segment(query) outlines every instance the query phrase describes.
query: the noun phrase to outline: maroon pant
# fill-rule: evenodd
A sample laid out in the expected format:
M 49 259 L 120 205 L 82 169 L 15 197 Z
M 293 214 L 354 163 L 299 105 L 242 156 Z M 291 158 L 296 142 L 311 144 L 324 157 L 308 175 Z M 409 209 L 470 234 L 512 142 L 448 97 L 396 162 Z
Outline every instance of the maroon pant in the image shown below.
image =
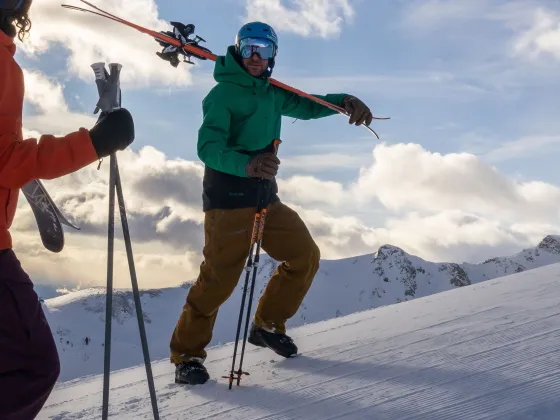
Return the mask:
M 31 280 L 23 270 L 13 250 L 0 251 L 0 420 L 34 420 L 53 389 L 60 372 L 59 358 L 54 340 L 37 295 L 34 290 Z

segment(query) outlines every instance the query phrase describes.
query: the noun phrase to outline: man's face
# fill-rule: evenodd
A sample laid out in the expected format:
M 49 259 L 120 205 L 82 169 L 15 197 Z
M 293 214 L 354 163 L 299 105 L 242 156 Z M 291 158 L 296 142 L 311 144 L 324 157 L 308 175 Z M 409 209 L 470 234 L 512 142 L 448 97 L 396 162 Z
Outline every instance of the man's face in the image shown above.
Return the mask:
M 253 53 L 250 58 L 243 59 L 243 63 L 245 67 L 250 74 L 255 77 L 259 77 L 267 70 L 268 64 L 268 59 L 261 59 L 257 53 Z

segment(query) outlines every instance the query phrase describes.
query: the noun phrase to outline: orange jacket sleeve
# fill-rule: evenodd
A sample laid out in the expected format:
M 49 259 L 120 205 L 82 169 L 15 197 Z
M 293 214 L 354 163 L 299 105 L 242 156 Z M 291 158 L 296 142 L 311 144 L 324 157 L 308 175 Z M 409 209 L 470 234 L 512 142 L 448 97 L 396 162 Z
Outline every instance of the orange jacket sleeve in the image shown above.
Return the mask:
M 62 137 L 57 137 L 50 135 L 44 135 L 37 139 L 22 139 L 22 113 L 24 93 L 24 85 L 23 74 L 20 68 L 13 58 L 15 48 L 12 39 L 3 35 L 0 47 L 0 186 L 8 188 L 20 188 L 33 179 L 53 179 L 73 172 L 97 160 L 98 158 L 90 138 L 88 130 L 82 128 L 75 132 Z
M 18 140 L 14 139 L 16 133 L 0 133 L 0 185 L 7 188 L 20 188 L 28 182 L 34 179 L 52 179 L 69 174 L 97 160 L 97 156 L 87 130 L 83 128 L 60 139 L 51 135 L 42 135 L 38 141 L 34 139 Z

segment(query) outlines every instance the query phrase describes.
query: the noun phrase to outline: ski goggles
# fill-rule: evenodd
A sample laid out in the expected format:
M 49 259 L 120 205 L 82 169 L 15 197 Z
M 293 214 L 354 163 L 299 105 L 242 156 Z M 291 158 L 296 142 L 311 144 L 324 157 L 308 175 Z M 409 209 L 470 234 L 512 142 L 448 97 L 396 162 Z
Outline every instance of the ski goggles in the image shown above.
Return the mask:
M 270 59 L 274 57 L 276 52 L 276 48 L 273 42 L 266 39 L 260 38 L 245 38 L 240 41 L 239 47 L 240 55 L 245 59 L 251 58 L 254 53 L 257 53 L 261 59 Z

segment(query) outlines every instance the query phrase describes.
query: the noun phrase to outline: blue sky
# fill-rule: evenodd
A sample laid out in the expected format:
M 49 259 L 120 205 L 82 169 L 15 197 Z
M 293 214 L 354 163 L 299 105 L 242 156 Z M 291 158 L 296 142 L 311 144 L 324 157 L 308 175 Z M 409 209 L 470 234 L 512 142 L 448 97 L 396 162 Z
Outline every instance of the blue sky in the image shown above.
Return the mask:
M 262 19 L 275 26 L 281 42 L 274 77 L 310 93 L 351 93 L 366 102 L 377 116 L 391 116 L 390 121 L 373 121 L 381 142 L 363 128 L 349 126 L 342 115 L 309 122 L 284 119 L 281 178 L 285 181 L 286 200 L 305 209 L 306 221 L 325 216 L 325 223 L 352 230 L 345 243 L 334 228 L 323 238 L 328 256 L 345 256 L 343 249 L 353 253 L 373 252 L 385 239 L 427 258 L 467 260 L 517 250 L 560 226 L 556 211 L 560 167 L 556 163 L 560 142 L 560 79 L 556 76 L 560 58 L 560 4 L 547 0 L 474 0 L 456 3 L 432 0 L 389 1 L 341 0 L 306 1 L 214 0 L 187 2 L 140 0 L 133 2 L 95 1 L 122 17 L 149 26 L 175 20 L 193 24 L 215 54 L 223 54 L 241 25 L 249 19 Z M 159 46 L 147 36 L 96 17 L 89 17 L 60 8 L 54 0 L 35 1 L 37 32 L 29 45 L 42 51 L 22 50 L 16 55 L 23 68 L 41 73 L 35 86 L 59 94 L 52 108 L 41 109 L 42 96 L 26 101 L 26 127 L 37 133 L 55 129 L 57 120 L 69 132 L 68 121 L 90 122 L 83 114 L 92 114 L 97 93 L 87 66 L 96 58 L 123 62 L 123 103 L 135 117 L 138 138 L 131 148 L 134 153 L 149 145 L 164 154 L 166 160 L 197 162 L 196 141 L 201 119 L 201 101 L 212 85 L 213 62 L 199 60 L 193 68 L 172 69 L 167 63 L 152 59 Z M 460 218 L 475 214 L 494 239 L 482 240 L 478 231 L 457 233 L 462 222 L 454 223 L 446 240 L 427 234 L 437 219 L 454 220 L 454 213 Z M 410 235 L 426 238 L 410 242 L 405 229 L 423 226 Z M 71 119 L 56 113 L 56 106 L 65 103 Z M 463 181 L 474 184 L 453 200 Z M 360 246 L 350 246 L 354 234 L 360 237 Z M 400 225 L 401 233 L 393 233 L 391 220 Z M 50 125 L 36 115 L 53 115 Z M 331 198 L 307 198 L 322 191 Z M 502 200 L 499 195 L 510 187 L 513 193 Z M 65 42 L 78 37 L 85 45 Z M 484 207 L 496 195 L 495 207 Z M 317 226 L 320 238 L 324 228 Z M 497 189 L 484 191 L 491 184 Z M 494 238 L 496 225 L 500 233 Z

